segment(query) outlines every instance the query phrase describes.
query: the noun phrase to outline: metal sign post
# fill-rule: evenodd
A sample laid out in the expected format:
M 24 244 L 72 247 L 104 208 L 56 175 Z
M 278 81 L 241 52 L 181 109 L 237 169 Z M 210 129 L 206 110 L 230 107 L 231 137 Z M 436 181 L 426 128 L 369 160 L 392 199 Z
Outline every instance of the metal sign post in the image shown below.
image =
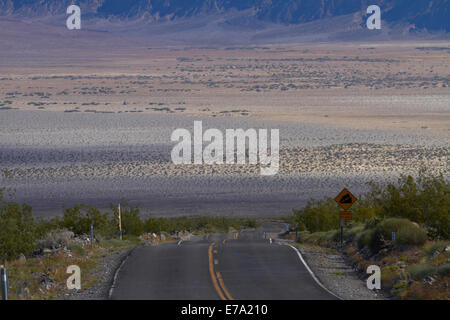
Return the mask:
M 343 246 L 343 234 L 344 220 L 352 220 L 352 215 L 351 211 L 348 211 L 351 206 L 357 201 L 357 199 L 350 191 L 345 188 L 338 194 L 338 196 L 334 199 L 341 208 L 345 210 L 345 211 L 340 212 L 340 241 L 341 249 Z
M 2 299 L 4 300 L 8 300 L 8 276 L 6 267 L 1 266 L 1 282 Z

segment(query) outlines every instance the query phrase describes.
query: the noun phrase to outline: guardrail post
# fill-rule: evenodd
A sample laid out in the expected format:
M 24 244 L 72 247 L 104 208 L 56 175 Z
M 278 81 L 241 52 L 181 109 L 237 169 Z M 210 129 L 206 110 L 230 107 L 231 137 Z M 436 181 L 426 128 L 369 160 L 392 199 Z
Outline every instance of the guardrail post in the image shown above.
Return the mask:
M 6 267 L 3 267 L 2 265 L 0 275 L 1 273 L 1 283 L 2 299 L 4 300 L 8 300 L 8 276 Z

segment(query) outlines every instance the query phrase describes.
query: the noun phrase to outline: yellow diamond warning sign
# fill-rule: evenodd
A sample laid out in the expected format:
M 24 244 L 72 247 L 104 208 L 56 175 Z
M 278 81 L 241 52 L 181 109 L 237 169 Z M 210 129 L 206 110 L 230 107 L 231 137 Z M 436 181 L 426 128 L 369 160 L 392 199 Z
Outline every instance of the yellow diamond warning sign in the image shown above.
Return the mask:
M 334 200 L 336 201 L 339 206 L 345 210 L 348 210 L 357 200 L 357 199 L 350 191 L 345 188 L 344 188 Z

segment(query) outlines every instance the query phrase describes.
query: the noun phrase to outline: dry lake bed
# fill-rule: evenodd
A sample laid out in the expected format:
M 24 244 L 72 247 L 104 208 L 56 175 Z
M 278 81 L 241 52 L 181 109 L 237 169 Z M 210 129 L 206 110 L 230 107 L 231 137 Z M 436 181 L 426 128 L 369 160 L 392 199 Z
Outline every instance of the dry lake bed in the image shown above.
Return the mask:
M 357 195 L 367 190 L 366 183 L 372 180 L 379 183 L 394 181 L 402 174 L 415 174 L 421 166 L 449 177 L 450 83 L 450 51 L 448 43 L 431 43 L 316 45 L 283 45 L 242 48 L 188 48 L 124 50 L 113 51 L 107 56 L 80 56 L 76 59 L 41 60 L 38 65 L 31 58 L 11 57 L 0 62 L 0 170 L 7 170 L 0 180 L 0 186 L 15 189 L 15 199 L 32 205 L 35 215 L 47 217 L 62 214 L 62 207 L 84 202 L 105 209 L 124 198 L 134 204 L 139 204 L 144 214 L 171 216 L 206 214 L 273 217 L 290 214 L 292 208 L 300 208 L 309 198 L 333 197 L 345 186 Z M 175 128 L 192 129 L 195 120 L 202 120 L 204 128 L 231 129 L 280 129 L 280 170 L 276 176 L 261 177 L 257 165 L 174 165 L 169 155 L 174 144 L 169 139 Z

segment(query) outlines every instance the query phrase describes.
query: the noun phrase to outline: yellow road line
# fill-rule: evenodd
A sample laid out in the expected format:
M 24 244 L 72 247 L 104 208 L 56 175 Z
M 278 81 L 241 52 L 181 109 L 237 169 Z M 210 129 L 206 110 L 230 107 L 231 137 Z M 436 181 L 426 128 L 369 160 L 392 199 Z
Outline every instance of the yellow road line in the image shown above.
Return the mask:
M 214 261 L 215 266 L 216 265 L 218 265 L 218 260 L 216 258 Z
M 213 263 L 213 259 L 212 250 L 214 243 L 210 243 L 212 244 L 209 246 L 208 254 L 209 260 L 209 270 L 213 285 L 219 296 L 222 300 L 227 300 L 223 294 L 218 284 L 214 271 Z
M 219 283 L 228 299 L 230 300 L 234 300 L 226 287 L 223 281 L 223 279 L 220 272 L 216 272 Z

